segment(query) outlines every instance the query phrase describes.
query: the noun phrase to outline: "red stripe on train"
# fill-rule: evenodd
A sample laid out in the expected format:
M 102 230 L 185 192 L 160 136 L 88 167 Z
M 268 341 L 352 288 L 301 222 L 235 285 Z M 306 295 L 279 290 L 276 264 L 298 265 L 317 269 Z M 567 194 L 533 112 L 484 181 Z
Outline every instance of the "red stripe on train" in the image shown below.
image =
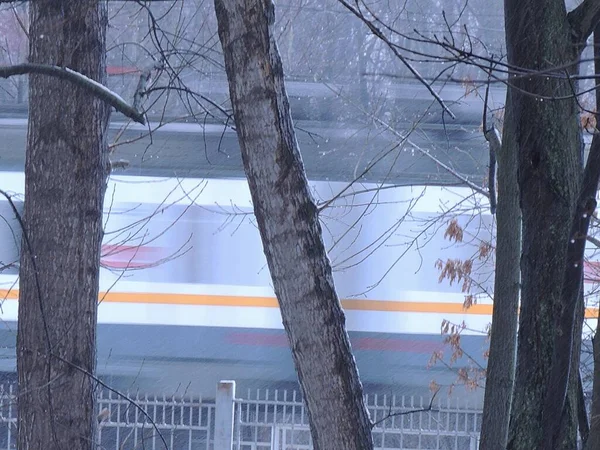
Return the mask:
M 156 266 L 160 262 L 162 250 L 158 247 L 139 245 L 117 245 L 103 244 L 101 250 L 101 265 L 106 268 L 111 269 L 142 269 Z
M 600 261 L 584 261 L 584 283 L 596 283 L 600 282 Z
M 407 353 L 417 353 L 430 354 L 443 348 L 444 344 L 440 342 L 419 340 L 399 339 L 387 338 L 365 337 L 361 338 L 352 339 L 352 345 L 355 350 L 384 351 L 391 351 Z M 240 333 L 230 333 L 227 337 L 227 341 L 231 344 L 266 347 L 288 347 L 287 337 L 282 334 Z

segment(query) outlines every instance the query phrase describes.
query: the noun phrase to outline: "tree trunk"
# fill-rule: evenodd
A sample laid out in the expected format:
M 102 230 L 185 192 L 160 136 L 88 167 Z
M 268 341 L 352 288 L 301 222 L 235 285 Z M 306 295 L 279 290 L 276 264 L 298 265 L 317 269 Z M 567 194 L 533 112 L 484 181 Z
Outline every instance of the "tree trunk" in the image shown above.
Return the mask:
M 519 161 L 519 183 L 523 225 L 521 268 L 522 284 L 515 391 L 512 408 L 508 446 L 510 450 L 517 449 L 557 448 L 547 446 L 548 434 L 555 440 L 564 405 L 567 375 L 560 383 L 564 383 L 562 395 L 556 387 L 549 384 L 555 346 L 555 335 L 572 336 L 572 329 L 557 329 L 555 317 L 561 310 L 568 247 L 581 177 L 581 140 L 574 83 L 566 76 L 558 77 L 554 72 L 552 77 L 541 74 L 515 78 L 511 82 L 515 87 L 512 106 L 515 116 L 515 136 Z M 508 62 L 513 66 L 534 71 L 550 69 L 564 75 L 576 73 L 577 69 L 572 63 L 578 59 L 578 48 L 575 43 L 563 0 L 550 0 L 542 7 L 537 3 L 518 0 L 505 0 L 505 16 Z M 552 416 L 547 414 L 546 401 L 558 405 Z M 565 357 L 569 366 L 571 352 L 570 347 Z M 558 423 L 549 433 L 548 425 Z
M 29 85 L 29 125 L 27 142 L 25 176 L 24 236 L 21 257 L 20 288 L 17 347 L 19 390 L 18 448 L 23 449 L 96 449 L 94 438 L 94 382 L 81 371 L 94 372 L 95 362 L 96 326 L 103 202 L 108 166 L 105 134 L 110 109 L 86 90 L 59 79 L 41 75 L 31 75 Z M 107 19 L 104 3 L 93 0 L 37 0 L 30 3 L 30 62 L 50 64 L 71 68 L 99 82 L 105 78 L 105 31 Z
M 590 426 L 589 435 L 585 445 L 585 450 L 595 450 L 600 448 L 600 319 L 599 317 L 595 334 L 593 341 L 593 361 L 594 365 L 593 374 L 593 385 L 592 402 L 590 418 Z
M 543 412 L 546 443 L 546 447 L 559 448 L 556 443 L 561 442 L 561 448 L 568 450 L 576 447 L 577 427 L 577 395 L 581 341 L 584 314 L 583 291 L 583 276 L 584 256 L 590 221 L 597 204 L 596 198 L 600 176 L 600 142 L 594 134 L 577 198 L 575 212 L 571 222 L 561 303 L 557 308 L 552 365 L 549 380 L 549 392 L 545 399 Z M 600 106 L 600 92 L 596 92 L 596 104 Z M 596 60 L 596 73 L 600 72 L 600 61 Z M 562 420 L 556 412 L 563 408 Z M 595 56 L 600 57 L 597 47 L 595 48 Z M 600 44 L 595 35 L 595 45 Z M 583 147 L 580 155 L 583 159 Z M 568 392 L 566 405 L 565 396 Z M 551 439 L 553 432 L 556 436 Z
M 580 422 L 579 413 L 580 362 L 581 348 L 581 339 L 573 339 L 572 346 L 569 377 L 568 378 L 568 387 L 560 425 L 560 440 L 555 447 L 558 450 L 562 449 L 569 450 L 577 449 L 577 441 Z M 583 331 L 583 324 L 585 311 L 582 292 L 581 291 L 577 302 L 572 337 L 581 336 Z
M 331 270 L 322 239 L 317 209 L 310 193 L 292 124 L 280 58 L 273 36 L 274 8 L 271 1 L 253 0 L 215 0 L 219 36 L 223 47 L 230 93 L 241 151 L 264 249 L 308 412 L 314 449 L 366 450 L 373 447 L 369 415 L 364 403 L 362 389 L 345 326 L 345 317 L 335 290 Z
M 521 217 L 517 176 L 518 155 L 514 132 L 514 112 L 511 108 L 510 88 L 506 100 L 502 145 L 497 155 L 498 161 L 498 202 L 496 212 L 496 258 L 493 313 L 489 355 L 486 378 L 485 395 L 480 447 L 481 450 L 506 450 L 515 371 L 520 273 L 518 264 L 521 248 Z
M 593 385 L 589 435 L 585 443 L 585 450 L 591 450 L 600 448 L 600 333 L 600 316 L 597 322 L 596 331 L 593 340 L 593 360 L 594 364 L 593 377 Z M 594 155 L 599 158 L 598 153 L 600 153 L 600 137 L 598 131 L 600 121 L 598 115 L 596 115 L 596 132 L 593 137 L 587 164 L 588 166 Z M 600 74 L 600 25 L 598 25 L 594 31 L 594 43 L 595 75 Z M 596 89 L 596 111 L 600 111 L 600 89 Z M 591 153 L 595 150 L 595 154 Z

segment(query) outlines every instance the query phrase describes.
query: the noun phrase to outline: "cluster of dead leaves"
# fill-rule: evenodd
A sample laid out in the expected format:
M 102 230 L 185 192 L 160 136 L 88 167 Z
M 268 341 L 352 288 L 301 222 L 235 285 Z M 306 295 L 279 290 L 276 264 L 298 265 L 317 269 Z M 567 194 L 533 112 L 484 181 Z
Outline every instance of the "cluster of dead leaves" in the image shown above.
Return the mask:
M 460 260 L 451 258 L 445 261 L 439 259 L 435 262 L 435 266 L 440 272 L 438 283 L 446 279 L 451 285 L 455 282 L 462 283 L 461 289 L 464 294 L 470 292 L 472 284 L 473 259 Z M 448 224 L 444 234 L 445 239 L 459 243 L 463 242 L 464 235 L 464 231 L 456 219 L 452 219 Z M 484 260 L 490 256 L 494 248 L 490 242 L 486 241 L 480 241 L 476 257 L 480 260 Z M 476 303 L 476 298 L 470 294 L 465 297 L 464 305 L 466 309 Z
M 596 113 L 595 109 L 593 110 L 585 110 L 581 113 L 580 118 L 580 122 L 583 129 L 587 132 L 591 134 L 595 133 L 596 129 L 597 122 L 596 117 Z
M 462 227 L 458 223 L 457 219 L 453 219 L 449 222 L 444 234 L 444 238 L 450 241 L 454 240 L 456 242 L 463 242 L 463 236 L 464 232 Z
M 461 345 L 461 333 L 466 327 L 466 323 L 454 324 L 447 320 L 443 320 L 441 327 L 441 332 L 444 337 L 444 343 L 450 346 L 451 352 L 449 362 L 445 362 L 443 350 L 434 351 L 429 361 L 428 368 L 439 362 L 449 368 L 457 361 L 465 355 Z M 458 385 L 462 385 L 471 390 L 481 387 L 482 382 L 485 378 L 485 370 L 479 368 L 472 364 L 468 367 L 460 367 L 456 369 L 457 380 L 449 386 L 448 395 L 452 394 L 453 389 Z M 438 391 L 440 387 L 436 381 L 432 380 L 429 387 L 432 392 Z
M 449 259 L 444 262 L 439 258 L 434 265 L 441 272 L 438 281 L 440 282 L 447 278 L 451 286 L 456 281 L 463 284 L 461 288 L 462 292 L 467 292 L 470 290 L 472 283 L 471 274 L 473 266 L 473 261 L 470 259 L 465 260 L 455 259 Z
M 435 266 L 440 272 L 439 281 L 448 280 L 451 286 L 454 282 L 462 283 L 461 289 L 465 296 L 463 306 L 466 310 L 477 303 L 477 296 L 471 293 L 473 264 L 475 259 L 484 260 L 492 254 L 494 248 L 491 242 L 481 241 L 473 258 L 464 260 L 451 258 L 445 261 L 439 259 L 435 262 Z M 443 352 L 439 350 L 433 353 L 429 361 L 428 368 L 439 362 L 445 365 L 449 368 L 460 359 L 466 356 L 461 345 L 461 333 L 466 327 L 465 322 L 454 324 L 447 320 L 443 320 L 441 327 L 441 333 L 444 337 L 444 343 L 450 346 L 451 352 L 449 360 L 445 361 Z M 480 387 L 485 376 L 485 370 L 471 366 L 456 369 L 457 379 L 449 388 L 449 395 L 456 385 L 462 385 L 469 389 L 475 389 Z M 443 237 L 451 242 L 462 243 L 464 239 L 464 229 L 456 219 L 452 219 L 448 223 Z M 431 381 L 430 390 L 435 393 L 440 388 L 436 381 Z

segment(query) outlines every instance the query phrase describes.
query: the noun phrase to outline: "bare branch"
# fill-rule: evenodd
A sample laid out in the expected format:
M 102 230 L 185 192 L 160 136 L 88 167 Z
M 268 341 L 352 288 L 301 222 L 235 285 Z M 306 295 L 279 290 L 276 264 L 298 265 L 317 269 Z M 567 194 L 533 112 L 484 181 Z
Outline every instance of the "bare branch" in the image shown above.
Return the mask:
M 600 249 L 600 239 L 595 238 L 594 236 L 588 235 L 587 234 L 586 239 L 587 241 L 591 243 L 595 246 Z
M 592 33 L 597 25 L 600 21 L 600 2 L 597 0 L 585 0 L 567 15 L 575 38 L 576 44 L 583 46 L 588 38 Z
M 436 397 L 436 396 L 440 389 L 438 388 L 432 396 L 428 407 L 424 408 L 406 411 L 400 411 L 393 413 L 391 411 L 391 404 L 390 407 L 390 412 L 383 418 L 377 421 L 372 423 L 371 427 L 374 428 L 379 424 L 393 417 L 407 415 L 422 412 L 426 412 L 433 411 L 432 406 L 433 408 L 433 403 Z
M 12 4 L 11 6 L 13 13 L 14 16 L 24 34 L 28 39 L 29 37 L 28 27 L 25 25 L 18 12 L 15 4 Z
M 145 124 L 145 119 L 143 114 L 130 105 L 120 96 L 101 84 L 82 74 L 68 68 L 43 64 L 26 63 L 7 66 L 0 66 L 0 78 L 8 78 L 15 75 L 36 74 L 40 74 L 52 76 L 69 81 L 87 90 L 132 120 L 141 124 Z
M 498 131 L 493 123 L 488 128 L 487 119 L 487 115 L 489 92 L 489 83 L 486 88 L 483 117 L 483 126 L 484 136 L 489 145 L 489 164 L 488 187 L 490 203 L 490 211 L 492 215 L 495 214 L 497 201 L 496 200 L 495 175 L 496 175 L 496 156 L 501 148 L 501 139 Z
M 157 63 L 157 64 L 141 72 L 139 78 L 137 86 L 134 95 L 133 108 L 136 112 L 140 110 L 141 103 L 144 97 L 148 95 L 147 88 L 148 84 L 151 78 L 152 70 L 156 70 L 160 69 L 163 65 Z

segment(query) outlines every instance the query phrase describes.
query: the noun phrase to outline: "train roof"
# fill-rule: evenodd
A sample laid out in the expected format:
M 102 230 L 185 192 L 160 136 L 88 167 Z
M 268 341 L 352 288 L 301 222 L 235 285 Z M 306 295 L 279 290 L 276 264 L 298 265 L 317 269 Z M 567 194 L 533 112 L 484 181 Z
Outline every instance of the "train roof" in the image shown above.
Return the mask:
M 441 85 L 438 91 L 458 118 L 454 119 L 444 115 L 423 86 L 415 83 L 392 84 L 381 88 L 389 110 L 377 122 L 366 116 L 355 115 L 351 117 L 323 116 L 313 120 L 303 112 L 308 109 L 325 110 L 340 109 L 344 100 L 334 94 L 336 87 L 317 83 L 291 81 L 288 86 L 292 111 L 295 117 L 296 135 L 309 178 L 322 181 L 359 181 L 410 185 L 415 184 L 445 185 L 464 184 L 465 178 L 481 186 L 487 176 L 488 148 L 480 127 L 483 108 L 482 96 L 459 85 Z M 237 138 L 233 126 L 212 122 L 166 119 L 150 115 L 150 124 L 146 127 L 129 123 L 120 115 L 114 114 L 109 133 L 114 159 L 128 162 L 126 171 L 117 173 L 137 176 L 211 178 L 239 178 L 244 176 Z M 27 123 L 27 106 L 3 105 L 0 109 L 0 171 L 23 171 Z M 214 82 L 204 88 L 217 93 L 226 89 L 226 84 Z M 497 105 L 504 99 L 504 91 L 496 86 L 492 92 Z M 355 95 L 351 90 L 346 95 Z

